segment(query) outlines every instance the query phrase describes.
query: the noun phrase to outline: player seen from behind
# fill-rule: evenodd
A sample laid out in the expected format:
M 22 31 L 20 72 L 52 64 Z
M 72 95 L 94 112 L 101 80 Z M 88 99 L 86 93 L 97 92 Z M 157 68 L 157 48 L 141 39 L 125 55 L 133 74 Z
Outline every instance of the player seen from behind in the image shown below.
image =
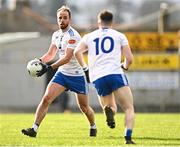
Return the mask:
M 107 125 L 111 128 L 115 128 L 115 121 L 114 116 L 117 110 L 116 100 L 120 106 L 125 113 L 125 136 L 124 134 L 126 144 L 135 144 L 132 140 L 132 132 L 134 124 L 134 120 L 135 114 L 134 115 L 133 96 L 131 90 L 128 84 L 128 81 L 125 74 L 123 70 L 127 70 L 132 62 L 133 56 L 126 37 L 124 34 L 112 29 L 113 15 L 110 11 L 105 10 L 98 14 L 98 27 L 100 28 L 84 36 L 76 48 L 74 52 L 75 56 L 80 64 L 84 69 L 87 69 L 87 66 L 84 60 L 83 55 L 84 52 L 88 51 L 88 62 L 90 81 L 94 84 L 100 98 L 100 100 L 106 116 Z M 123 54 L 125 59 L 123 63 L 119 62 Z

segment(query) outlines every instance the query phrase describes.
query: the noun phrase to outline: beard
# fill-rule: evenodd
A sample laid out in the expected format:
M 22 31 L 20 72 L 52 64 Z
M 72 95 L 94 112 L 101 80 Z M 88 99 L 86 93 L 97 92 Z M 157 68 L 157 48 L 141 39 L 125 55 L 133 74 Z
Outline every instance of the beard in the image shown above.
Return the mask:
M 61 28 L 62 30 L 67 28 L 68 26 L 68 24 L 60 24 L 59 26 L 60 30 Z

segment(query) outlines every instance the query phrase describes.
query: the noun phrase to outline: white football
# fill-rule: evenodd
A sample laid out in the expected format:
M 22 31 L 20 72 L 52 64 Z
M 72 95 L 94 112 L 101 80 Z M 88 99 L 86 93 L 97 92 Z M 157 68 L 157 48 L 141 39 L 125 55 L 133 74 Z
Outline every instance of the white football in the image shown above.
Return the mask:
M 38 72 L 36 71 L 40 71 L 42 69 L 42 65 L 39 63 L 41 63 L 38 59 L 34 59 L 34 60 L 29 61 L 27 65 L 27 69 L 29 74 L 33 77 L 37 77 L 36 73 Z

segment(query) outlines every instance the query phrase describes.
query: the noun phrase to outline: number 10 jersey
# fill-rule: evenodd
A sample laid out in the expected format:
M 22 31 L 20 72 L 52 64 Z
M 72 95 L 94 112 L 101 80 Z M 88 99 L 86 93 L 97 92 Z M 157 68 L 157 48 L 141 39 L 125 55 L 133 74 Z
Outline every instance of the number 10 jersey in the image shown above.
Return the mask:
M 89 73 L 91 81 L 92 82 L 104 76 L 114 74 L 123 74 L 123 70 L 121 68 L 121 50 L 122 46 L 124 46 L 128 45 L 128 41 L 125 35 L 113 29 L 110 29 L 107 28 L 103 29 L 98 29 L 84 36 L 81 41 L 88 47 L 88 59 Z

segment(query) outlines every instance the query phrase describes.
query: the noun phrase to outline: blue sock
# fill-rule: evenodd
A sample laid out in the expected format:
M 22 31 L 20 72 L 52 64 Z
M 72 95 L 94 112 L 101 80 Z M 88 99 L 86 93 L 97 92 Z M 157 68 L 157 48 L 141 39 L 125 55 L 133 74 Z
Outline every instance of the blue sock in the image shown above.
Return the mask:
M 130 137 L 132 136 L 132 130 L 131 129 L 127 129 L 125 133 L 125 136 Z

